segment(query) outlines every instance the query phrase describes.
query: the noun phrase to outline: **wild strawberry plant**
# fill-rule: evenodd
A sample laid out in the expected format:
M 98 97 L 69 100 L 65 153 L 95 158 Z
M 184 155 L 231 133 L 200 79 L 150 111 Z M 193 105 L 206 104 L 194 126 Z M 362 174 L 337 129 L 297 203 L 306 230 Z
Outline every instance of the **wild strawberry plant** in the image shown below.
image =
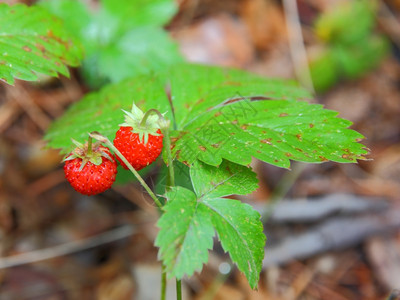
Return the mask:
M 324 109 L 321 105 L 308 103 L 309 94 L 291 82 L 264 78 L 243 71 L 182 63 L 168 69 L 126 79 L 118 83 L 110 84 L 96 92 L 89 93 L 78 102 L 72 105 L 64 115 L 53 123 L 45 136 L 49 146 L 70 154 L 72 149 L 71 139 L 83 142 L 89 135 L 113 150 L 114 154 L 137 178 L 160 208 L 161 216 L 157 224 L 160 230 L 154 244 L 159 248 L 159 258 L 163 265 L 164 274 L 178 279 L 178 284 L 183 277 L 200 271 L 208 259 L 208 253 L 213 244 L 213 238 L 216 233 L 223 248 L 247 278 L 251 288 L 257 288 L 264 255 L 265 237 L 259 215 L 250 205 L 225 197 L 248 194 L 257 189 L 258 181 L 249 164 L 254 158 L 279 167 L 290 168 L 290 161 L 317 163 L 328 161 L 344 163 L 355 163 L 369 152 L 360 142 L 362 135 L 348 128 L 352 123 L 337 117 L 337 112 Z M 163 137 L 162 159 L 168 168 L 168 180 L 164 191 L 158 196 L 146 184 L 135 170 L 152 163 L 159 152 L 144 163 L 134 167 L 137 157 L 146 158 L 146 148 L 131 160 L 131 153 L 137 155 L 138 148 L 145 147 L 153 137 Z M 113 155 L 100 145 L 92 146 L 90 139 L 88 145 L 75 148 L 73 159 L 67 154 L 67 162 L 79 159 L 73 172 L 85 172 L 84 178 L 93 179 L 85 167 L 114 165 Z M 130 146 L 128 142 L 118 143 L 120 126 L 135 136 L 135 145 Z M 35 65 L 24 65 L 24 69 L 40 72 Z M 132 112 L 124 122 L 124 112 Z M 6 73 L 0 68 L 0 76 L 4 78 Z M 162 145 L 158 142 L 155 147 L 159 149 Z
M 154 109 L 165 113 L 164 118 L 170 122 L 169 135 L 170 147 L 163 147 L 163 158 L 170 168 L 175 164 L 169 162 L 168 155 L 183 168 L 188 168 L 191 188 L 184 188 L 180 182 L 168 187 L 160 202 L 165 204 L 162 208 L 163 213 L 158 224 L 160 231 L 155 242 L 159 249 L 159 257 L 169 275 L 180 279 L 201 270 L 203 264 L 208 261 L 208 252 L 212 247 L 215 231 L 223 247 L 247 278 L 252 288 L 256 288 L 263 260 L 265 239 L 259 214 L 248 205 L 225 197 L 230 195 L 250 193 L 257 189 L 257 178 L 249 166 L 253 157 L 280 167 L 289 168 L 291 160 L 316 163 L 331 161 L 348 163 L 363 159 L 368 151 L 358 142 L 364 136 L 350 129 L 351 122 L 337 117 L 337 112 L 324 109 L 320 104 L 310 104 L 305 101 L 310 96 L 304 90 L 289 82 L 267 79 L 241 71 L 196 65 L 181 64 L 166 72 L 129 79 L 120 83 L 109 85 L 97 92 L 89 94 L 69 109 L 63 117 L 55 121 L 45 137 L 51 147 L 69 150 L 71 138 L 85 139 L 88 132 L 97 131 L 112 141 L 123 119 L 121 109 L 130 110 L 133 101 L 144 110 Z M 175 168 L 175 172 L 183 171 Z

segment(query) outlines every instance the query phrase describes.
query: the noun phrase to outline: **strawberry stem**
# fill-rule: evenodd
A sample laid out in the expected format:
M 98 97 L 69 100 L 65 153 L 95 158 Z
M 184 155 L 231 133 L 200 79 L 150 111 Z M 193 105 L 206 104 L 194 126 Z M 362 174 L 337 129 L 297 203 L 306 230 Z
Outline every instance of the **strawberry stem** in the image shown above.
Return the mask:
M 161 209 L 163 205 L 161 203 L 154 193 L 146 183 L 142 177 L 140 175 L 127 160 L 116 147 L 112 144 L 108 138 L 95 131 L 90 133 L 89 132 L 89 136 L 105 144 L 114 151 L 115 154 L 127 165 L 129 169 L 145 189 L 152 198 L 156 204 Z
M 182 300 L 182 295 L 181 280 L 176 279 L 176 299 L 178 300 Z
M 144 115 L 140 123 L 140 127 L 145 127 L 148 118 L 151 114 L 155 114 L 158 115 L 160 121 L 161 120 L 165 120 L 163 116 L 158 110 L 154 109 L 149 109 Z
M 166 266 L 162 265 L 162 269 L 161 286 L 161 295 L 160 299 L 162 300 L 166 300 L 166 294 L 167 280 L 167 276 L 166 272 L 165 267 Z
M 169 187 L 175 186 L 174 168 L 171 150 L 171 145 L 169 136 L 169 132 L 170 122 L 164 118 L 163 114 L 161 114 L 158 110 L 154 109 L 149 109 L 144 115 L 139 125 L 145 127 L 147 119 L 151 114 L 156 114 L 158 117 L 158 123 L 162 132 L 164 136 L 164 141 L 165 145 L 164 149 L 166 149 L 167 153 L 168 166 L 169 174 Z
M 89 134 L 87 149 L 87 156 L 89 156 L 89 158 L 92 154 L 92 138 Z
M 169 127 L 165 126 L 167 127 L 162 127 L 162 132 L 164 136 L 164 140 L 165 146 L 164 148 L 167 153 L 168 166 L 169 176 L 169 187 L 171 187 L 175 186 L 174 168 L 172 155 L 171 150 L 171 143 L 169 135 Z

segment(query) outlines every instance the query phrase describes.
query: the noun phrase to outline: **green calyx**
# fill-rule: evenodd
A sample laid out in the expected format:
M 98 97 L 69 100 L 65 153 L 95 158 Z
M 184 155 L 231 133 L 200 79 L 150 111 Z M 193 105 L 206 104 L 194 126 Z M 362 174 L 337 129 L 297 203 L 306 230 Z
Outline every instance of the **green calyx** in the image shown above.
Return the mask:
M 144 142 L 145 145 L 148 141 L 148 135 L 159 136 L 161 135 L 157 131 L 161 128 L 160 124 L 165 124 L 165 119 L 161 113 L 154 109 L 149 110 L 145 113 L 140 109 L 133 103 L 131 112 L 126 111 L 122 110 L 125 114 L 125 122 L 119 125 L 125 127 L 132 127 L 132 132 L 138 134 L 140 140 Z
M 85 144 L 80 143 L 73 139 L 71 139 L 73 143 L 76 147 L 73 151 L 64 158 L 63 161 L 64 162 L 77 158 L 81 158 L 82 162 L 79 170 L 80 172 L 89 161 L 95 165 L 100 165 L 102 162 L 102 156 L 111 161 L 113 160 L 108 153 L 104 151 L 105 147 L 101 146 L 101 142 L 92 143 L 92 139 L 90 136 L 89 139 Z

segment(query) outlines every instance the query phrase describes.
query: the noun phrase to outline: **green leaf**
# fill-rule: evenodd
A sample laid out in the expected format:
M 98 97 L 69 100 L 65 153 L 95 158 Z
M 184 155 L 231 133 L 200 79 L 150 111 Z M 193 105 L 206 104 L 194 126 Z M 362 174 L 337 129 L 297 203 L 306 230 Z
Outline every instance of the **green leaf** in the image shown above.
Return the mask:
M 355 162 L 368 152 L 361 144 L 355 143 L 364 136 L 347 128 L 352 123 L 336 117 L 337 112 L 323 109 L 321 105 L 293 101 L 277 100 L 251 101 L 246 99 L 228 104 L 210 109 L 183 128 L 182 132 L 176 134 L 177 138 L 173 152 L 180 161 L 191 164 L 198 159 L 210 165 L 218 165 L 225 159 L 245 166 L 251 162 L 251 156 L 273 165 L 288 168 L 291 160 L 307 162 L 323 162 L 329 160 L 339 162 Z
M 190 176 L 190 168 L 187 166 L 176 160 L 172 163 L 174 164 L 175 184 L 177 186 L 183 187 L 194 192 Z M 168 184 L 167 182 L 169 170 L 167 164 L 162 164 L 158 172 L 156 180 L 155 191 L 156 194 L 163 194 L 166 189 Z
M 88 132 L 97 130 L 112 140 L 119 125 L 124 119 L 121 109 L 130 110 L 133 101 L 144 110 L 152 108 L 158 109 L 162 113 L 167 112 L 166 117 L 173 121 L 172 111 L 165 91 L 167 84 L 171 86 L 173 101 L 175 109 L 177 128 L 181 131 L 186 123 L 208 108 L 208 104 L 215 105 L 231 98 L 240 98 L 237 94 L 264 95 L 288 99 L 302 99 L 309 94 L 303 90 L 295 86 L 291 82 L 266 79 L 246 72 L 215 67 L 210 67 L 192 64 L 178 64 L 166 72 L 161 72 L 156 75 L 145 75 L 126 80 L 120 83 L 109 85 L 99 91 L 88 94 L 78 102 L 72 105 L 63 116 L 53 123 L 46 135 L 45 139 L 49 140 L 49 146 L 66 150 L 70 145 L 70 138 L 85 140 Z M 188 117 L 189 113 L 193 117 Z
M 309 65 L 310 73 L 315 90 L 319 92 L 323 92 L 327 90 L 335 84 L 339 80 L 340 74 L 340 66 L 338 66 L 336 57 L 332 50 L 328 49 L 321 53 L 311 61 Z M 306 72 L 306 70 L 303 71 Z
M 351 122 L 336 117 L 337 112 L 324 109 L 321 105 L 299 101 L 309 94 L 285 81 L 272 80 L 256 76 L 242 71 L 188 64 L 177 65 L 168 72 L 152 76 L 141 76 L 107 87 L 96 93 L 91 93 L 70 108 L 66 114 L 52 125 L 45 137 L 51 147 L 67 149 L 70 145 L 70 138 L 85 139 L 88 132 L 96 130 L 113 139 L 119 124 L 123 122 L 123 115 L 121 109 L 130 110 L 133 99 L 143 110 L 154 108 L 166 113 L 166 118 L 176 122 L 176 131 L 172 132 L 173 144 L 173 153 L 178 160 L 189 165 L 198 159 L 210 165 L 220 165 L 223 159 L 247 166 L 253 157 L 274 165 L 288 168 L 291 160 L 310 162 L 322 162 L 330 160 L 338 162 L 355 162 L 359 159 L 363 159 L 368 152 L 363 145 L 356 142 L 364 137 L 355 131 L 347 129 Z M 166 85 L 170 85 L 175 114 L 175 120 L 166 93 Z
M 21 4 L 10 6 L 3 3 L 0 6 L 0 78 L 7 83 L 14 84 L 14 78 L 31 81 L 37 80 L 38 73 L 57 77 L 57 73 L 67 76 L 69 75 L 68 69 L 65 65 L 77 66 L 79 64 L 83 54 L 79 44 L 67 31 L 60 20 L 42 8 L 33 6 L 29 7 Z
M 200 197 L 214 198 L 226 196 L 234 194 L 241 195 L 249 194 L 258 188 L 258 180 L 255 173 L 249 168 L 226 161 L 223 161 L 221 165 L 217 168 L 198 161 L 190 169 L 190 174 L 195 192 Z
M 82 38 L 84 30 L 89 26 L 90 20 L 90 14 L 87 7 L 83 2 L 74 0 L 59 0 L 55 1 L 49 0 L 40 0 L 37 5 L 46 9 L 51 13 L 63 20 L 65 26 L 69 31 L 72 34 L 84 44 L 87 40 Z
M 102 0 L 101 2 L 103 5 L 104 9 L 118 17 L 124 27 L 129 28 L 137 26 L 155 25 L 162 26 L 166 24 L 174 15 L 177 11 L 177 6 L 174 1 L 168 0 L 121 0 L 117 1 L 111 0 Z
M 41 4 L 64 20 L 67 25 L 80 39 L 85 47 L 86 57 L 82 65 L 84 78 L 91 86 L 97 88 L 110 81 L 118 82 L 123 79 L 141 74 L 147 74 L 153 71 L 163 70 L 183 60 L 177 45 L 168 35 L 162 27 L 177 12 L 177 6 L 173 0 L 158 0 L 154 1 L 144 0 L 121 0 L 117 1 L 103 0 L 98 10 L 89 12 L 88 8 L 84 7 L 75 0 L 42 0 Z M 76 13 L 77 17 L 71 18 Z
M 185 275 L 191 276 L 196 271 L 200 271 L 203 264 L 208 261 L 208 250 L 212 248 L 214 231 L 208 211 L 207 207 L 198 202 L 195 194 L 189 190 L 181 187 L 176 187 L 167 193 L 168 203 L 163 207 L 164 213 L 157 224 L 161 229 L 156 238 L 155 245 L 159 247 L 159 257 L 162 261 L 169 275 L 174 276 L 180 279 Z
M 87 95 L 80 101 L 71 106 L 65 114 L 54 122 L 44 138 L 49 141 L 49 146 L 55 148 L 61 148 L 63 152 L 67 153 L 71 148 L 71 137 L 79 140 L 83 140 L 87 139 L 87 134 L 92 131 L 98 131 L 112 140 L 115 138 L 115 134 L 118 129 L 120 124 L 124 122 L 124 115 L 121 109 L 130 111 L 133 100 L 143 109 L 155 108 L 163 112 L 168 110 L 168 102 L 166 98 L 161 79 L 153 76 L 142 76 L 116 84 L 108 85 L 98 92 L 91 93 Z M 153 99 L 153 102 L 146 99 Z M 156 103 L 156 99 L 161 100 Z
M 191 276 L 196 271 L 201 271 L 202 265 L 208 261 L 208 250 L 212 248 L 212 241 L 215 227 L 224 250 L 228 252 L 232 260 L 246 276 L 252 288 L 256 288 L 262 266 L 264 254 L 265 237 L 259 213 L 253 210 L 251 206 L 236 200 L 212 197 L 213 190 L 203 195 L 196 195 L 191 191 L 181 187 L 177 187 L 166 193 L 168 201 L 164 208 L 164 213 L 157 224 L 161 229 L 157 236 L 155 244 L 160 248 L 159 255 L 169 275 L 176 276 L 179 280 L 185 275 Z M 192 181 L 197 182 L 199 178 L 204 175 L 211 179 L 211 174 L 217 174 L 216 166 L 195 173 Z M 226 174 L 225 180 L 219 175 L 220 182 L 228 182 L 234 174 Z M 238 166 L 236 170 L 238 176 L 247 176 L 240 169 L 244 167 Z
M 262 263 L 264 256 L 264 249 L 266 238 L 263 232 L 263 227 L 261 222 L 259 213 L 253 209 L 250 205 L 242 203 L 237 200 L 220 198 L 214 199 L 204 199 L 202 204 L 206 206 L 211 213 L 212 222 L 215 227 L 224 250 L 229 253 L 232 261 L 236 263 L 240 271 L 244 273 L 251 287 L 255 289 L 259 280 L 259 275 L 262 268 Z
M 373 1 L 360 0 L 360 1 L 343 2 L 340 5 L 334 6 L 332 10 L 322 14 L 315 24 L 315 29 L 318 35 L 323 39 L 331 43 L 356 44 L 361 40 L 370 34 L 375 22 L 374 18 L 376 5 Z M 353 21 L 357 19 L 357 23 Z
M 105 77 L 109 77 L 113 82 L 117 82 L 129 77 L 139 74 L 147 74 L 149 70 L 158 71 L 164 70 L 173 63 L 177 63 L 182 62 L 182 58 L 178 51 L 176 43 L 172 41 L 164 30 L 157 27 L 150 26 L 148 27 L 139 27 L 128 32 L 118 40 L 104 48 L 102 52 L 98 54 L 98 71 L 100 76 Z
M 337 46 L 332 48 L 336 57 L 336 61 L 335 62 L 343 76 L 351 79 L 359 77 L 377 66 L 388 52 L 389 48 L 389 42 L 384 38 L 380 36 L 372 36 L 369 38 L 361 41 L 356 45 L 352 47 L 345 47 Z

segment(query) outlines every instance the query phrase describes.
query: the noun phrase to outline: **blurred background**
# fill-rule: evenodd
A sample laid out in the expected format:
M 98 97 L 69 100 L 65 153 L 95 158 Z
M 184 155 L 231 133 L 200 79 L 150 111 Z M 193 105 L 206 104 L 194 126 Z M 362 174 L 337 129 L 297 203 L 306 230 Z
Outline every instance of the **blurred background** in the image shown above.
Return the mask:
M 184 281 L 184 299 L 251 299 L 327 299 L 331 300 L 358 299 L 400 299 L 400 239 L 400 1 L 312 0 L 176 0 L 176 9 L 163 15 L 165 20 L 159 21 L 157 13 L 147 16 L 143 23 L 137 22 L 114 38 L 107 29 L 111 27 L 107 14 L 98 13 L 85 21 L 84 14 L 73 5 L 69 8 L 60 0 L 40 4 L 62 17 L 71 29 L 79 28 L 77 34 L 87 38 L 86 57 L 81 68 L 71 70 L 71 78 L 43 78 L 37 83 L 17 81 L 14 87 L 0 83 L 0 299 L 140 299 L 159 299 L 160 267 L 153 244 L 156 234 L 157 209 L 136 183 L 120 184 L 98 196 L 84 197 L 73 190 L 65 180 L 59 151 L 45 148 L 43 137 L 50 124 L 83 95 L 104 85 L 184 59 L 191 62 L 240 68 L 265 76 L 297 80 L 315 95 L 314 101 L 339 112 L 339 116 L 354 122 L 353 128 L 365 136 L 364 144 L 371 149 L 370 160 L 351 165 L 334 163 L 314 164 L 293 163 L 290 172 L 254 160 L 253 165 L 260 179 L 260 187 L 254 194 L 238 198 L 252 205 L 261 212 L 267 237 L 264 265 L 258 291 L 252 291 L 246 280 L 231 263 L 217 242 L 203 271 Z M 153 168 L 145 175 L 149 184 L 155 185 L 160 173 L 158 168 Z M 100 2 L 78 1 L 92 12 L 99 11 Z M 168 299 L 174 299 L 174 282 L 170 282 Z M 146 31 L 152 21 L 160 28 L 157 32 Z M 0 1 L 12 4 L 20 2 L 32 5 L 36 1 Z M 147 1 L 134 1 L 139 6 Z M 156 65 L 150 66 L 154 56 Z M 114 47 L 123 44 L 130 47 Z

